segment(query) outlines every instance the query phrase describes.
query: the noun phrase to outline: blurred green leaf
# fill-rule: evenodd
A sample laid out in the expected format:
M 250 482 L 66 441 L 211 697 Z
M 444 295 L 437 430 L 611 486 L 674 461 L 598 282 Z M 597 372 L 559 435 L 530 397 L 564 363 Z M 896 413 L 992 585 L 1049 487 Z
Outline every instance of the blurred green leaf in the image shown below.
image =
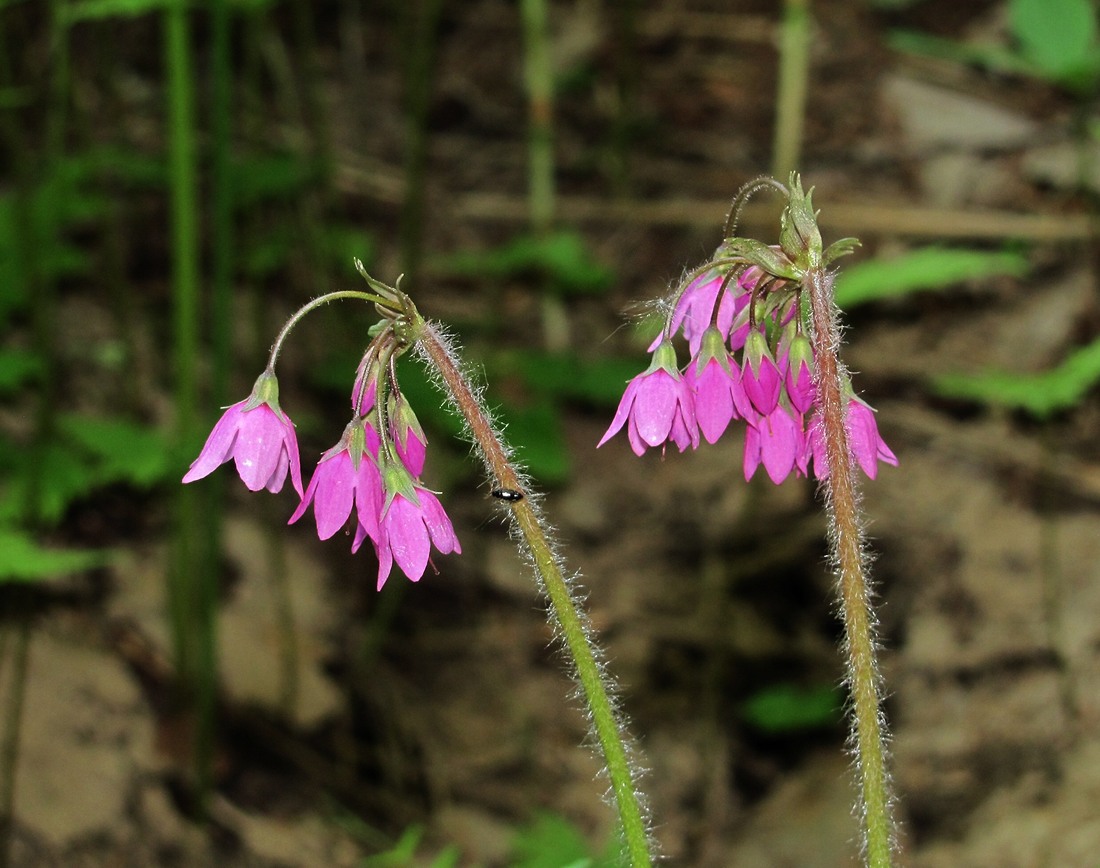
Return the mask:
M 518 370 L 528 386 L 543 394 L 588 402 L 601 406 L 617 407 L 627 383 L 643 369 L 644 363 L 636 359 L 600 359 L 584 360 L 571 353 L 553 354 L 536 351 L 519 351 L 509 354 L 501 366 L 507 369 Z
M 867 302 L 906 295 L 915 292 L 948 288 L 966 280 L 980 279 L 1001 274 L 1021 276 L 1027 272 L 1029 266 L 1025 255 L 1012 252 L 993 252 L 933 247 L 927 247 L 890 259 L 872 259 L 854 265 L 839 273 L 836 283 L 836 302 L 841 308 L 848 309 Z
M 1044 418 L 1077 405 L 1100 380 L 1100 338 L 1074 352 L 1058 367 L 1042 373 L 1029 375 L 996 371 L 977 374 L 955 374 L 938 377 L 933 382 L 934 389 L 941 395 L 1026 411 L 1037 418 Z
M 559 484 L 568 479 L 571 470 L 568 450 L 561 425 L 559 410 L 549 399 L 525 406 L 517 406 L 501 402 L 495 414 L 504 426 L 504 439 L 514 448 L 517 458 L 536 479 L 545 484 Z
M 5 498 L 0 501 L 0 522 L 17 523 L 33 518 L 46 524 L 56 524 L 61 520 L 69 504 L 91 492 L 98 483 L 94 469 L 84 456 L 56 442 L 36 451 L 37 465 L 27 461 L 18 462 L 8 477 Z M 26 513 L 32 502 L 37 503 L 37 513 L 33 516 Z
M 613 281 L 613 272 L 595 260 L 578 234 L 570 231 L 560 231 L 544 237 L 521 236 L 496 249 L 482 252 L 461 252 L 443 260 L 440 266 L 460 274 L 500 279 L 536 275 L 550 281 L 551 287 L 555 292 L 565 295 L 592 294 L 604 291 Z
M 323 226 L 318 240 L 320 249 L 319 253 L 329 262 L 347 267 L 356 257 L 369 269 L 376 255 L 375 242 L 373 237 L 363 231 L 362 227 L 340 224 L 330 224 Z
M 302 157 L 291 154 L 264 154 L 235 159 L 231 175 L 232 187 L 232 200 L 235 208 L 246 209 L 267 200 L 291 200 L 317 177 L 317 168 Z
M 1094 64 L 1097 47 L 1097 11 L 1091 0 L 1009 0 L 1009 17 L 1013 33 L 1019 43 L 1024 58 L 1035 66 L 1045 77 L 1057 81 L 1072 81 L 1086 71 L 1090 64 Z
M 843 695 L 840 690 L 830 685 L 811 688 L 802 688 L 792 685 L 785 684 L 772 686 L 756 693 L 744 702 L 741 709 L 743 718 L 750 724 L 761 730 L 772 733 L 780 733 L 829 726 L 840 722 Z
M 145 488 L 160 481 L 176 469 L 167 440 L 157 432 L 120 419 L 104 419 L 67 415 L 59 420 L 57 438 L 36 453 L 40 461 L 33 465 L 11 444 L 5 443 L 0 451 L 0 462 L 8 468 L 6 496 L 0 503 L 0 521 L 14 523 L 32 518 L 27 512 L 32 500 L 37 503 L 37 514 L 32 517 L 47 524 L 56 524 L 62 519 L 70 504 L 91 494 L 96 488 L 122 482 Z
M 887 36 L 887 43 L 893 50 L 960 63 L 977 65 L 996 72 L 1011 74 L 1032 75 L 1035 68 L 1017 53 L 1002 45 L 966 43 L 909 30 L 894 30 Z
M 141 487 L 148 487 L 165 479 L 174 468 L 171 447 L 166 437 L 160 431 L 117 418 L 98 418 L 71 415 L 61 418 L 60 427 L 65 435 L 94 461 L 97 484 L 105 484 L 122 481 Z
M 72 0 L 67 4 L 61 4 L 61 23 L 70 25 L 85 21 L 119 17 L 134 17 L 162 10 L 177 5 L 186 4 L 188 0 Z
M 543 813 L 518 833 L 513 844 L 512 868 L 611 868 L 623 864 L 617 847 L 613 841 L 601 856 L 593 856 L 586 840 L 573 824 L 564 818 L 554 814 Z
M 43 359 L 37 354 L 26 350 L 6 349 L 0 348 L 0 395 L 9 394 L 28 382 L 39 378 L 45 369 Z
M 29 535 L 14 528 L 0 527 L 0 583 L 35 581 L 92 568 L 104 564 L 109 558 L 109 553 L 103 551 L 50 549 L 41 546 Z

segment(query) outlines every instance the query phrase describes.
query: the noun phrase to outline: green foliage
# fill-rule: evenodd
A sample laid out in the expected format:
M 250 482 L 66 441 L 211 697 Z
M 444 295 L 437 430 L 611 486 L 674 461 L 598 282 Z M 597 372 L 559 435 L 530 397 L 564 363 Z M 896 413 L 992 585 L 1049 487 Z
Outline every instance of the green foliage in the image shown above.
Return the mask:
M 464 252 L 456 254 L 443 261 L 442 267 L 459 274 L 488 278 L 503 279 L 533 275 L 546 281 L 553 292 L 563 295 L 595 294 L 607 290 L 613 279 L 612 271 L 594 259 L 577 232 L 559 231 L 543 237 L 521 236 L 494 250 L 482 252 Z
M 1097 11 L 1092 0 L 1009 0 L 1009 19 L 1022 58 L 1045 78 L 1079 88 L 1093 84 L 1100 69 L 1100 45 L 1097 38 Z
M 519 405 L 500 402 L 496 410 L 497 417 L 504 426 L 507 442 L 514 448 L 518 461 L 529 470 L 534 477 L 546 484 L 560 484 L 568 479 L 570 472 L 569 454 L 560 422 L 560 410 L 553 401 L 543 400 L 531 404 Z
M 623 863 L 616 842 L 611 842 L 602 855 L 593 856 L 586 840 L 574 826 L 561 816 L 545 813 L 540 815 L 516 836 L 513 845 L 513 868 L 615 868 Z
M 38 544 L 29 534 L 17 529 L 0 525 L 0 585 L 5 583 L 34 581 L 65 573 L 79 571 L 102 565 L 110 558 L 107 552 L 92 550 L 62 550 L 45 548 Z
M 75 0 L 60 6 L 62 23 L 71 25 L 84 21 L 93 21 L 121 17 L 136 17 L 153 12 L 158 12 L 176 5 L 186 4 L 187 0 Z
M 997 252 L 929 247 L 916 250 L 892 259 L 872 259 L 852 266 L 839 273 L 836 285 L 836 302 L 841 308 L 848 309 L 867 302 L 906 295 L 914 292 L 947 288 L 966 280 L 979 279 L 1002 274 L 1021 276 L 1028 270 L 1028 262 L 1024 254 L 1009 252 Z
M 416 824 L 406 829 L 396 844 L 389 850 L 360 860 L 358 868 L 433 868 L 453 868 L 459 864 L 460 852 L 456 846 L 447 847 L 430 862 L 425 862 L 423 858 L 417 856 L 424 833 L 423 827 Z
M 1010 47 L 988 44 L 967 44 L 908 31 L 898 31 L 891 36 L 890 45 L 899 50 L 984 66 L 995 71 L 1034 76 L 1080 93 L 1092 93 L 1100 79 L 1100 41 L 1097 29 L 1096 10 L 1092 0 L 1008 0 L 1009 19 L 1014 45 Z
M 263 154 L 234 160 L 230 177 L 232 183 L 231 198 L 235 208 L 244 211 L 269 200 L 291 200 L 298 195 L 311 183 L 317 179 L 319 168 L 295 154 Z
M 1100 338 L 1074 352 L 1059 366 L 1046 372 L 1030 375 L 1007 372 L 988 372 L 980 374 L 957 374 L 942 376 L 933 381 L 933 386 L 938 393 L 947 397 L 970 400 L 1024 411 L 1038 418 L 1044 418 L 1077 405 L 1093 387 L 1100 383 Z
M 0 348 L 0 396 L 9 395 L 25 384 L 36 380 L 41 377 L 45 369 L 44 363 L 40 356 L 30 351 Z
M 0 506 L 0 522 L 13 523 L 32 519 L 53 525 L 61 520 L 70 505 L 100 487 L 121 481 L 140 487 L 147 487 L 165 478 L 174 467 L 166 440 L 159 433 L 119 419 L 96 419 L 69 415 L 59 419 L 58 437 L 35 452 L 39 459 L 36 466 L 25 460 L 26 454 L 12 445 L 0 442 L 0 464 L 8 469 L 8 480 Z M 36 505 L 36 514 L 27 515 L 32 503 Z
M 775 734 L 831 726 L 841 722 L 842 692 L 831 685 L 808 688 L 802 688 L 786 683 L 769 687 L 756 693 L 742 704 L 741 713 L 744 720 L 759 730 Z
M 509 357 L 509 367 L 518 370 L 524 381 L 533 391 L 552 396 L 581 401 L 604 407 L 616 407 L 623 393 L 624 384 L 639 373 L 637 359 L 582 359 L 572 353 L 547 353 L 535 350 L 524 350 Z

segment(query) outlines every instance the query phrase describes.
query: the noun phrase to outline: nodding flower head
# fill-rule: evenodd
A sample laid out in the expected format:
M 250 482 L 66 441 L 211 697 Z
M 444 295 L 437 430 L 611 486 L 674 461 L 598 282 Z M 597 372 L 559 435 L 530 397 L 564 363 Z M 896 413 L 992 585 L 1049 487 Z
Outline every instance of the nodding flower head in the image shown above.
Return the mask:
M 266 489 L 274 493 L 280 491 L 289 472 L 295 490 L 301 495 L 303 491 L 298 448 L 294 426 L 289 417 L 281 411 L 278 401 L 278 381 L 269 369 L 259 376 L 249 398 L 227 408 L 212 430 L 200 453 L 181 481 L 189 483 L 205 477 L 223 463 L 233 459 L 239 476 L 251 491 Z
M 649 368 L 629 382 L 611 425 L 597 445 L 601 446 L 626 424 L 630 443 L 634 452 L 640 456 L 649 448 L 672 442 L 682 451 L 689 446 L 698 446 L 699 431 L 695 415 L 693 394 L 676 366 L 676 354 L 671 341 L 664 339 L 658 345 Z
M 442 554 L 461 553 L 461 547 L 449 518 L 435 494 L 413 480 L 405 466 L 400 462 L 384 462 L 384 504 L 380 514 L 376 532 L 361 524 L 357 530 L 352 551 L 357 550 L 366 539 L 370 538 L 375 548 L 379 563 L 377 586 L 379 590 L 384 586 L 395 562 L 411 581 L 416 582 L 423 576 L 430 558 L 432 545 Z
M 648 369 L 629 382 L 610 426 L 599 442 L 601 446 L 624 427 L 632 450 L 640 456 L 649 448 L 672 442 L 682 451 L 703 441 L 714 444 L 737 418 L 746 422 L 743 469 L 748 480 L 762 463 L 771 479 L 778 483 L 791 474 L 806 476 L 812 459 L 816 476 L 823 479 L 829 472 L 817 427 L 818 369 L 815 348 L 805 332 L 812 313 L 801 284 L 810 269 L 821 269 L 859 244 L 847 238 L 823 250 L 810 198 L 812 191 L 804 193 L 797 175 L 791 175 L 779 246 L 733 236 L 724 240 L 712 260 L 690 274 L 672 297 L 666 322 L 649 347 L 654 356 Z M 843 393 L 851 396 L 846 425 L 851 453 L 866 475 L 876 477 L 878 462 L 896 464 L 897 459 L 878 433 L 873 410 L 853 394 L 845 374 Z M 691 357 L 683 369 L 678 366 L 672 339 L 683 338 Z

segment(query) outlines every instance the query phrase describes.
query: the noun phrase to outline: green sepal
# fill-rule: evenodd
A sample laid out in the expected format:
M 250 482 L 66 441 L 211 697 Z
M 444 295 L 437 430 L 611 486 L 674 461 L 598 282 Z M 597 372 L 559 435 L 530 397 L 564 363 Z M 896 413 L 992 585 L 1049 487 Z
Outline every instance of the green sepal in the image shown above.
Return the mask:
M 797 282 L 801 281 L 803 273 L 784 252 L 755 239 L 739 238 L 728 238 L 723 245 L 723 249 L 727 256 L 738 258 L 750 265 L 757 266 L 767 274 Z
M 675 347 L 669 338 L 665 337 L 653 353 L 650 365 L 645 373 L 649 374 L 661 369 L 665 370 L 677 380 L 680 376 Z
M 726 344 L 722 334 L 716 326 L 711 325 L 704 332 L 701 341 L 700 348 L 695 361 L 697 374 L 701 374 L 711 359 L 716 360 L 726 372 L 730 374 L 730 353 L 726 348 Z
M 255 382 L 252 392 L 243 410 L 250 411 L 263 404 L 267 404 L 279 418 L 285 420 L 285 416 L 279 405 L 279 384 L 274 372 L 269 369 L 261 373 Z
M 855 249 L 861 246 L 859 239 L 852 237 L 845 237 L 833 243 L 824 251 L 823 258 L 823 265 L 827 267 L 834 261 L 839 258 L 853 253 Z
M 416 485 L 413 478 L 402 462 L 393 460 L 386 454 L 386 448 L 384 445 L 380 450 L 381 473 L 385 495 L 385 501 L 380 515 L 386 514 L 395 496 L 400 493 L 409 501 L 419 507 L 419 499 L 416 492 Z
M 790 176 L 788 203 L 781 216 L 780 248 L 802 273 L 822 265 L 822 241 L 812 203 L 813 187 L 807 192 L 803 192 L 799 175 L 793 171 Z

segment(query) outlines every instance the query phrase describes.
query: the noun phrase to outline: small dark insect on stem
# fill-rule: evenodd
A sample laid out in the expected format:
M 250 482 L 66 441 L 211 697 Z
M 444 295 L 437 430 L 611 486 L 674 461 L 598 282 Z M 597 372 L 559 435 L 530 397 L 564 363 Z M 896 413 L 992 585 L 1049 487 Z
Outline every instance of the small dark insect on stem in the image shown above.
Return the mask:
M 524 494 L 520 491 L 508 488 L 494 488 L 490 494 L 495 498 L 510 503 L 518 502 L 524 499 Z

